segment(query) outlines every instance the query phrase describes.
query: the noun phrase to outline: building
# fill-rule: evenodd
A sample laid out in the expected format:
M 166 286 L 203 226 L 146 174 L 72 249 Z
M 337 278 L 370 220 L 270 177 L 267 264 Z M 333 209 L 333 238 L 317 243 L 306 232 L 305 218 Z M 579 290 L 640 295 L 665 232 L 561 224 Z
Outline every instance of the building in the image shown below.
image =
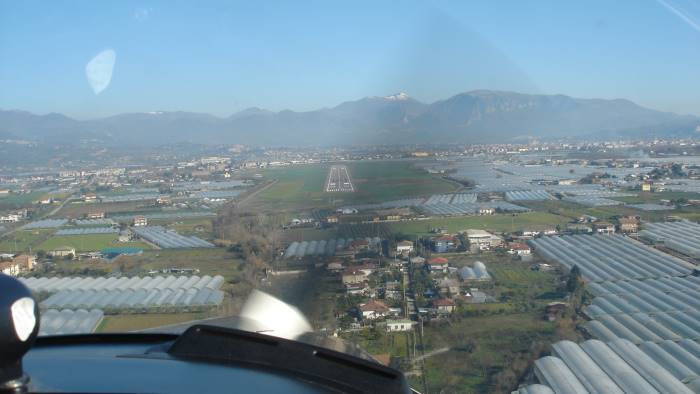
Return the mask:
M 72 257 L 76 256 L 76 252 L 74 248 L 66 246 L 65 247 L 61 247 L 47 252 L 48 255 L 52 257 Z
M 84 202 L 96 202 L 97 200 L 97 195 L 93 194 L 84 194 L 82 198 Z
M 92 212 L 87 214 L 86 217 L 88 219 L 101 219 L 105 218 L 105 214 L 103 211 L 99 211 L 97 212 Z
M 344 268 L 342 262 L 338 261 L 332 261 L 327 264 L 326 269 L 333 272 L 339 272 L 343 270 Z
M 433 248 L 434 252 L 439 253 L 445 253 L 454 251 L 457 247 L 458 240 L 454 236 L 448 235 L 443 236 L 439 237 L 433 239 Z
M 455 296 L 459 295 L 460 289 L 460 283 L 455 279 L 449 278 L 445 278 L 438 282 L 438 286 L 440 294 L 447 296 Z
M 641 186 L 643 192 L 651 192 L 652 190 L 652 184 L 649 182 L 643 182 Z
M 604 221 L 599 221 L 594 223 L 594 228 L 596 233 L 603 234 L 614 234 L 615 232 L 615 227 L 612 223 Z
M 341 278 L 342 282 L 345 286 L 352 284 L 361 284 L 368 280 L 367 275 L 363 270 L 355 268 L 349 268 L 343 271 Z
M 0 272 L 7 275 L 12 276 L 17 276 L 21 273 L 21 269 L 19 264 L 13 261 L 7 261 L 3 262 L 0 262 Z
M 400 319 L 396 320 L 386 320 L 386 332 L 401 332 L 412 331 L 413 327 L 416 323 L 408 319 Z
M 36 256 L 32 255 L 25 254 L 21 254 L 13 258 L 13 262 L 19 265 L 21 271 L 24 272 L 33 270 L 36 265 Z
M 524 256 L 532 254 L 531 253 L 531 249 L 527 244 L 519 242 L 512 242 L 508 244 L 508 253 L 520 256 Z
M 491 215 L 495 214 L 495 209 L 491 207 L 480 207 L 478 211 L 479 215 Z
M 630 216 L 626 217 L 618 218 L 619 230 L 624 233 L 637 233 L 639 226 L 639 222 L 637 218 Z
M 441 257 L 436 257 L 427 261 L 426 265 L 430 273 L 447 273 L 449 265 L 448 259 Z
M 133 226 L 137 226 L 135 227 L 142 226 L 147 226 L 148 224 L 147 218 L 145 216 L 141 215 L 138 215 L 134 217 L 133 222 Z
M 370 300 L 369 302 L 365 303 L 359 305 L 359 309 L 362 315 L 362 319 L 371 320 L 379 318 L 386 316 L 390 313 L 390 310 L 383 302 L 375 300 Z
M 567 304 L 563 302 L 551 302 L 546 305 L 545 310 L 545 319 L 549 321 L 553 321 L 564 312 L 567 308 Z
M 5 223 L 14 223 L 19 222 L 23 218 L 20 214 L 11 213 L 9 214 L 0 216 L 0 222 Z
M 469 229 L 465 231 L 466 235 L 469 245 L 471 251 L 488 250 L 501 246 L 503 243 L 503 239 L 484 230 L 476 229 Z
M 440 314 L 447 314 L 451 313 L 456 309 L 456 305 L 453 299 L 446 298 L 444 299 L 437 299 L 432 302 L 434 309 Z
M 409 254 L 413 251 L 414 245 L 413 247 L 413 242 L 406 240 L 397 243 L 396 249 L 396 253 L 399 254 L 405 255 Z

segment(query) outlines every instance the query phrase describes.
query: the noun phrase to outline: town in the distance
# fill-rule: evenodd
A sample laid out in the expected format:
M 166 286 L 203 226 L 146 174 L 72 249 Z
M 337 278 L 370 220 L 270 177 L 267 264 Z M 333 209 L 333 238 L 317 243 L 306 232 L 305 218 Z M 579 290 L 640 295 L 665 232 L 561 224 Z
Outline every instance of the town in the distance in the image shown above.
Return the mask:
M 202 145 L 180 144 L 108 151 L 98 146 L 74 155 L 57 153 L 50 163 L 1 161 L 0 176 L 0 272 L 19 277 L 41 302 L 41 335 L 138 331 L 237 315 L 251 290 L 260 289 L 300 309 L 317 332 L 356 343 L 380 362 L 404 372 L 412 386 L 423 392 L 512 392 L 525 393 L 642 392 L 685 393 L 700 392 L 700 183 L 700 142 L 695 138 L 546 142 L 533 140 L 519 144 L 384 145 L 289 148 L 242 145 Z M 22 145 L 22 141 L 3 141 L 5 147 Z

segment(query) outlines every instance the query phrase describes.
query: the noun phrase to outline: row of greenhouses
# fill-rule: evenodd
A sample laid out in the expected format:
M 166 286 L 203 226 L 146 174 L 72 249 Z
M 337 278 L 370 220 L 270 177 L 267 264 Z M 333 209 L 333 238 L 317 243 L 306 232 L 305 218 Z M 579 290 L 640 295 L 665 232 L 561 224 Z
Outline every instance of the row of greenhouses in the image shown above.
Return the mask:
M 366 241 L 369 247 L 378 247 L 382 240 L 378 237 L 368 238 L 359 238 L 355 239 L 351 238 L 346 239 L 342 238 L 326 240 L 315 241 L 292 242 L 285 251 L 284 258 L 301 258 L 307 256 L 319 256 L 323 255 L 332 256 L 338 251 L 342 250 L 350 246 L 355 241 Z
M 66 290 L 94 290 L 98 291 L 105 290 L 161 290 L 168 289 L 172 290 L 183 289 L 218 289 L 224 284 L 224 277 L 220 275 L 212 276 L 207 275 L 201 276 L 171 276 L 166 277 L 160 276 L 129 277 L 125 276 L 119 277 L 33 277 L 20 279 L 29 289 L 35 292 L 47 292 L 51 293 Z
M 41 313 L 39 336 L 77 334 L 86 334 L 94 332 L 97 327 L 103 319 L 104 314 L 102 310 L 96 309 L 89 310 L 81 309 L 76 310 L 64 309 L 63 310 L 49 309 Z
M 668 222 L 648 223 L 644 225 L 644 229 L 640 231 L 639 236 L 648 241 L 656 243 L 662 243 L 665 247 L 688 256 L 695 258 L 700 258 L 700 225 L 686 220 L 675 222 Z
M 146 313 L 151 312 L 196 311 L 208 307 L 220 305 L 225 297 L 222 291 L 209 288 L 199 289 L 195 288 L 181 289 L 144 289 L 134 290 L 130 289 L 122 290 L 62 290 L 52 295 L 40 303 L 41 307 L 47 309 L 91 309 L 98 308 L 110 313 L 129 311 Z
M 559 237 L 544 237 L 529 241 L 539 255 L 547 260 L 556 262 L 568 269 L 577 266 L 586 280 L 595 282 L 631 279 L 670 277 L 689 275 L 692 271 L 692 266 L 688 263 L 624 236 L 618 235 L 572 235 Z
M 688 394 L 700 392 L 700 345 L 693 341 L 685 340 L 678 343 L 671 341 L 664 341 L 660 343 L 644 342 L 638 346 L 627 340 L 618 338 L 608 342 L 592 339 L 579 344 L 569 341 L 561 341 L 552 345 L 552 355 L 535 360 L 534 374 L 538 382 L 551 388 L 554 393 L 578 394 L 593 393 L 620 394 L 627 393 L 667 393 Z

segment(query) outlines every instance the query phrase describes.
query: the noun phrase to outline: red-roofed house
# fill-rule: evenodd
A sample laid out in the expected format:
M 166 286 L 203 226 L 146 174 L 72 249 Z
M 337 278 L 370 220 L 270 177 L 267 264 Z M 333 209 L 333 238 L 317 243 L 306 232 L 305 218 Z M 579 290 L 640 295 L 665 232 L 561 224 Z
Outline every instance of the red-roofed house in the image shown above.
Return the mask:
M 508 246 L 508 253 L 512 254 L 516 254 L 519 256 L 531 255 L 531 249 L 527 244 L 520 242 L 511 242 Z
M 449 263 L 448 259 L 441 257 L 436 257 L 429 260 L 426 264 L 429 269 L 430 273 L 446 273 L 448 269 Z
M 389 314 L 390 310 L 385 304 L 380 301 L 374 300 L 370 300 L 369 302 L 359 305 L 359 309 L 362 314 L 362 318 L 370 320 L 386 316 Z
M 454 300 L 447 298 L 443 299 L 438 299 L 433 301 L 432 303 L 434 308 L 436 309 L 438 313 L 452 313 L 456 307 Z

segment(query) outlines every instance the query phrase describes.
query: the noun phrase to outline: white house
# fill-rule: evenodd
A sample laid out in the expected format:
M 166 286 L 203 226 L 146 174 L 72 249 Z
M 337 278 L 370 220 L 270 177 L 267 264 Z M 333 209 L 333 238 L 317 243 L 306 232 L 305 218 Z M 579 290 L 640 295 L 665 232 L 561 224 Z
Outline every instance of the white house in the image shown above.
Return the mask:
M 413 243 L 413 242 L 407 240 L 403 240 L 405 241 L 398 242 L 396 248 L 396 253 L 399 254 L 408 254 L 412 252 L 414 248 Z
M 411 331 L 416 323 L 410 320 L 406 319 L 400 319 L 396 320 L 386 320 L 386 332 L 402 332 Z

